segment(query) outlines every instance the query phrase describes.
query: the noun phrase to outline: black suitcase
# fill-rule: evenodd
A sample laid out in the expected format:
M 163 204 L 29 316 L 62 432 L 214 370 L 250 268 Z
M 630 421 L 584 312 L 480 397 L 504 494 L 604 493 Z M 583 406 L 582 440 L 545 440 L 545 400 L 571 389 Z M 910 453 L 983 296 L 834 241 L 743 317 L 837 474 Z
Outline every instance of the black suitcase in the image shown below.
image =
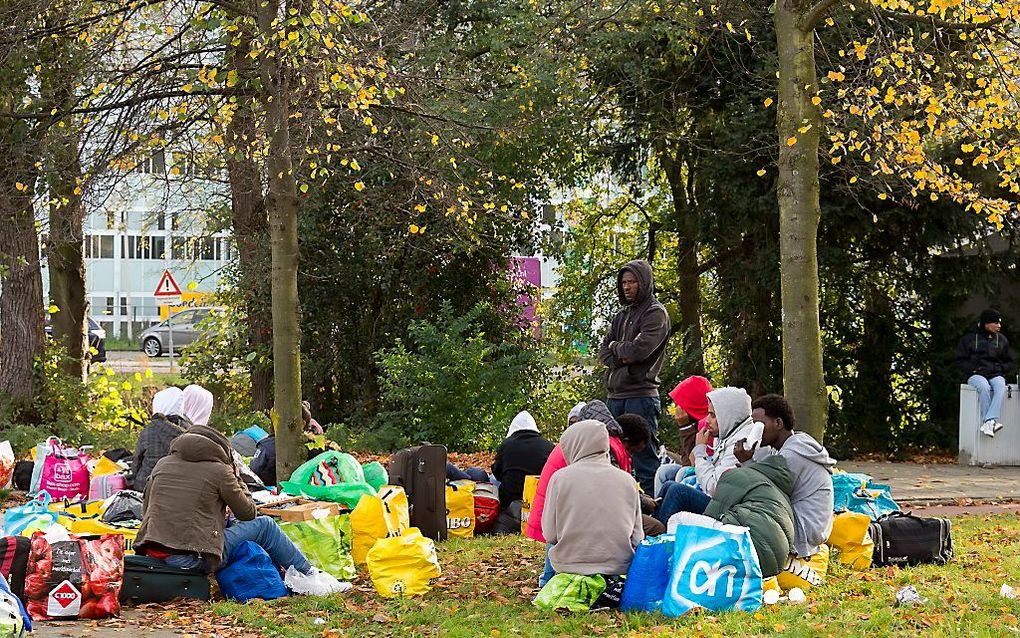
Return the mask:
M 447 538 L 446 504 L 445 497 L 447 452 L 445 446 L 427 444 L 398 451 L 391 457 L 388 469 L 389 483 L 403 487 L 408 498 L 410 521 L 411 525 L 418 528 L 424 536 L 440 541 Z
M 210 600 L 210 585 L 208 576 L 200 570 L 174 568 L 161 560 L 145 556 L 127 555 L 124 559 L 124 579 L 120 594 L 120 602 L 151 603 L 167 602 L 179 598 L 188 598 L 206 601 Z
M 870 533 L 874 542 L 873 565 L 877 566 L 898 565 L 915 565 L 924 563 L 945 564 L 953 557 L 951 530 L 951 523 L 948 519 L 916 517 L 908 513 L 892 512 L 871 523 Z

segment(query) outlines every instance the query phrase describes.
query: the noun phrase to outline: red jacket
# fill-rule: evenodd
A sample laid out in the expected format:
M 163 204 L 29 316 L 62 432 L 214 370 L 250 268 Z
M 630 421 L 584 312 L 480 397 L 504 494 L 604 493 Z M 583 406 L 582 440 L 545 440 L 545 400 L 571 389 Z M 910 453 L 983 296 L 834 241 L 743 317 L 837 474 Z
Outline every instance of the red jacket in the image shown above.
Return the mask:
M 545 543 L 545 539 L 542 533 L 542 527 L 541 520 L 549 481 L 554 473 L 567 466 L 565 458 L 558 443 L 548 458 L 541 472 L 540 479 L 528 518 L 526 534 L 529 538 Z M 610 436 L 609 438 L 611 455 L 615 465 L 629 474 L 632 473 L 631 459 L 624 444 L 618 437 Z

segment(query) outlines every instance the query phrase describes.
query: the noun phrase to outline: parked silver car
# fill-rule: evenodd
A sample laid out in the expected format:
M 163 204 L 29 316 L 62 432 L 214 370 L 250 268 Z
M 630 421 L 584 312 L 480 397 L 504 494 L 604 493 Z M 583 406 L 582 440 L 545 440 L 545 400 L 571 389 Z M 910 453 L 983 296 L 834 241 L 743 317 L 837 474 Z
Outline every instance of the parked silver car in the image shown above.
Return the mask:
M 217 308 L 205 307 L 184 310 L 173 315 L 172 319 L 173 337 L 173 347 L 175 352 L 179 352 L 182 348 L 194 342 L 200 333 L 199 324 L 213 311 Z M 142 352 L 151 357 L 157 357 L 169 353 L 170 339 L 170 330 L 169 321 L 164 321 L 147 329 L 141 333 L 139 339 Z

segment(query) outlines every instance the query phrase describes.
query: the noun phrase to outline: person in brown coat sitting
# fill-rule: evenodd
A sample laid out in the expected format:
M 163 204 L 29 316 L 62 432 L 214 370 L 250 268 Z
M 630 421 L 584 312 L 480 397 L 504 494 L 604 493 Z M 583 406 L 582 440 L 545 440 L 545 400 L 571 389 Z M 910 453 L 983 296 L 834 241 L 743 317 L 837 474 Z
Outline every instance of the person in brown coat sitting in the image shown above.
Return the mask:
M 257 515 L 256 508 L 233 463 L 230 444 L 221 433 L 205 425 L 195 425 L 172 443 L 169 454 L 156 464 L 144 488 L 143 519 L 135 544 L 136 552 L 160 559 L 175 567 L 211 572 L 229 560 L 232 550 L 247 539 L 264 548 L 275 564 L 284 569 L 291 566 L 303 574 L 312 574 L 314 569 L 304 555 L 284 534 L 271 518 Z M 227 527 L 225 523 L 227 507 L 238 521 Z

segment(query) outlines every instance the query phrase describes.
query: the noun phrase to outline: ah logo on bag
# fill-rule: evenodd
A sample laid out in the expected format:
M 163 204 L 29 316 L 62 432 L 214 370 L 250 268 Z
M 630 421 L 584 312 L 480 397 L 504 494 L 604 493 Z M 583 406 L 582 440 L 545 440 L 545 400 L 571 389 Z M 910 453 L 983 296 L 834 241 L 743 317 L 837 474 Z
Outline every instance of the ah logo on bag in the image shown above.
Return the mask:
M 712 610 L 740 608 L 755 583 L 754 571 L 749 563 L 741 560 L 741 549 L 736 541 L 722 536 L 715 536 L 699 542 L 695 542 L 678 549 L 675 572 L 671 581 L 671 596 L 686 607 L 702 607 Z
M 69 580 L 65 580 L 52 590 L 47 598 L 47 615 L 54 617 L 77 616 L 80 610 L 81 604 L 81 593 Z

